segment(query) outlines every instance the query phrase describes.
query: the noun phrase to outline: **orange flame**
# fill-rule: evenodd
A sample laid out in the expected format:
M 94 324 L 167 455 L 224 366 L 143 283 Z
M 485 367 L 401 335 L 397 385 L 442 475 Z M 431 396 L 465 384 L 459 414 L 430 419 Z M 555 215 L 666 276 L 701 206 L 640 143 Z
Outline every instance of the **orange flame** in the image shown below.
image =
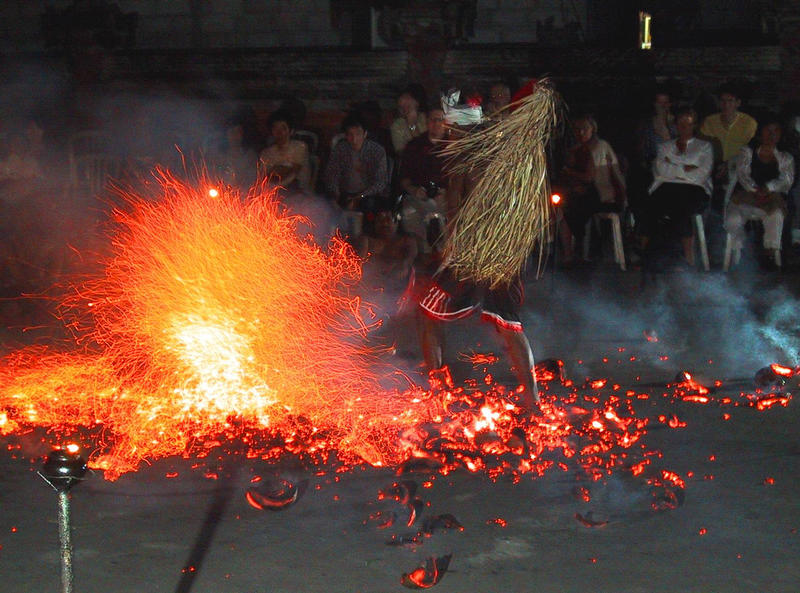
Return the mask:
M 142 198 L 126 194 L 126 208 L 115 211 L 111 255 L 106 259 L 102 273 L 77 285 L 63 303 L 62 316 L 82 346 L 78 353 L 64 354 L 33 348 L 12 354 L 0 368 L 0 431 L 7 433 L 23 425 L 70 428 L 102 425 L 108 444 L 105 456 L 94 454 L 92 466 L 108 470 L 108 478 L 136 467 L 140 460 L 186 452 L 195 440 L 231 429 L 231 421 L 256 428 L 287 426 L 301 417 L 319 429 L 324 428 L 345 451 L 373 450 L 379 459 L 392 452 L 388 444 L 370 443 L 370 436 L 391 422 L 392 405 L 378 388 L 368 354 L 358 341 L 365 329 L 359 299 L 348 295 L 349 287 L 360 278 L 360 261 L 346 242 L 335 237 L 325 251 L 296 235 L 298 219 L 281 213 L 272 193 L 255 191 L 243 201 L 233 191 L 210 195 L 207 181 L 194 188 L 160 171 L 159 195 Z
M 79 347 L 67 354 L 33 347 L 10 354 L 0 365 L 0 435 L 46 426 L 64 443 L 75 431 L 89 432 L 95 446 L 89 462 L 111 479 L 147 460 L 177 454 L 208 456 L 211 449 L 232 441 L 247 449 L 247 457 L 275 458 L 287 451 L 326 461 L 334 451 L 345 461 L 364 461 L 376 466 L 401 463 L 397 471 L 437 471 L 444 475 L 459 467 L 485 472 L 492 478 L 582 468 L 585 477 L 598 482 L 620 467 L 642 478 L 657 452 L 636 445 L 647 432 L 648 418 L 637 417 L 632 401 L 650 396 L 633 392 L 606 394 L 607 379 L 588 380 L 581 389 L 563 378 L 563 361 L 536 367 L 544 400 L 540 417 L 522 418 L 514 402 L 519 393 L 496 383 L 491 374 L 465 388 L 455 384 L 447 366 L 429 373 L 430 389 L 412 387 L 405 393 L 386 392 L 378 385 L 373 357 L 360 343 L 367 326 L 360 311 L 368 309 L 350 292 L 360 277 L 360 261 L 346 243 L 336 237 L 325 251 L 296 235 L 298 219 L 282 214 L 271 193 L 255 190 L 244 201 L 229 191 L 210 196 L 208 179 L 192 187 L 161 172 L 160 196 L 127 197 L 126 209 L 115 212 L 116 231 L 102 273 L 75 286 L 61 308 L 62 317 L 75 334 Z M 668 509 L 681 505 L 685 485 L 678 475 L 666 472 L 650 480 L 656 497 L 653 508 Z M 729 403 L 683 373 L 672 386 L 683 401 Z M 255 509 L 281 506 L 288 498 L 254 488 L 246 498 Z M 412 524 L 418 514 L 418 498 L 401 483 L 389 495 L 405 500 Z M 789 403 L 788 395 L 761 398 L 752 405 L 760 410 Z M 461 357 L 476 364 L 491 364 L 496 357 L 472 353 Z M 548 381 L 556 381 L 570 392 L 551 397 Z M 677 416 L 659 418 L 673 427 L 686 425 Z M 565 459 L 558 463 L 544 453 L 556 451 Z

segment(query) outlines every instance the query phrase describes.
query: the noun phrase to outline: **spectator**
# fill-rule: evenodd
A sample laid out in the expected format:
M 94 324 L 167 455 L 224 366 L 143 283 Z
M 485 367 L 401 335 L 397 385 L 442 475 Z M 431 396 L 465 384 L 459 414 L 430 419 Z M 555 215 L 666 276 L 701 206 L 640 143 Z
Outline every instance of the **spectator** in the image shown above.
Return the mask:
M 763 246 L 765 253 L 765 261 L 775 261 L 775 252 L 781 249 L 781 238 L 786 210 L 786 196 L 794 181 L 794 159 L 789 153 L 778 150 L 777 146 L 782 137 L 782 126 L 776 118 L 762 121 L 754 148 L 747 146 L 742 148 L 737 158 L 736 177 L 736 186 L 726 209 L 724 225 L 732 237 L 734 249 L 741 249 L 745 235 L 744 226 L 747 220 L 757 216 L 764 225 Z
M 739 111 L 741 104 L 741 99 L 737 90 L 731 85 L 725 85 L 720 89 L 719 98 L 720 112 L 710 115 L 704 119 L 700 131 L 703 137 L 714 143 L 716 151 L 715 157 L 714 180 L 720 189 L 724 188 L 728 180 L 728 161 L 737 155 L 741 148 L 750 142 L 754 136 L 757 128 L 757 121 L 750 116 Z
M 656 157 L 660 145 L 675 138 L 677 134 L 675 126 L 674 116 L 671 111 L 671 99 L 666 90 L 658 89 L 653 96 L 652 113 L 638 126 L 634 140 L 636 159 L 629 173 L 630 191 L 629 196 L 631 209 L 639 221 L 640 215 L 640 207 L 648 193 L 648 189 L 653 182 L 652 171 L 652 164 Z
M 489 97 L 489 101 L 487 102 L 485 112 L 488 117 L 495 118 L 504 118 L 509 112 L 505 109 L 511 101 L 511 93 L 509 85 L 501 81 L 497 81 L 490 86 Z
M 412 237 L 400 233 L 398 221 L 393 212 L 386 210 L 382 210 L 376 213 L 373 230 L 360 238 L 358 248 L 359 255 L 367 260 L 364 267 L 365 275 L 385 287 L 389 284 L 396 289 L 402 289 L 404 281 L 408 278 L 413 263 L 417 255 L 417 248 L 416 243 Z
M 784 139 L 782 143 L 787 150 L 793 157 L 795 164 L 795 180 L 797 180 L 800 166 L 800 104 L 793 102 L 786 106 L 787 118 L 788 124 L 783 135 Z M 789 193 L 788 202 L 789 211 L 791 219 L 791 244 L 794 246 L 800 245 L 800 183 L 795 183 Z
M 394 151 L 390 129 L 384 123 L 383 116 L 383 112 L 378 102 L 374 100 L 367 100 L 353 105 L 351 111 L 357 114 L 364 126 L 371 140 L 375 141 L 383 147 L 389 157 L 394 157 Z
M 254 111 L 249 107 L 243 107 L 225 121 L 224 135 L 211 158 L 215 173 L 219 176 L 222 181 L 245 192 L 251 188 L 257 180 L 259 153 L 262 147 L 261 137 L 257 128 L 257 123 Z
M 650 197 L 643 212 L 642 237 L 643 247 L 653 249 L 650 241 L 660 224 L 667 237 L 676 234 L 680 237 L 685 260 L 690 266 L 694 266 L 694 241 L 691 223 L 691 216 L 702 211 L 710 199 L 712 188 L 713 149 L 710 143 L 695 136 L 697 116 L 693 109 L 679 111 L 676 117 L 677 138 L 661 144 L 653 164 L 654 181 L 650 189 Z
M 58 187 L 58 158 L 37 119 L 29 117 L 7 122 L 7 136 L 2 144 L 3 153 L 0 157 L 0 297 L 18 296 L 25 292 L 39 292 L 52 285 L 53 278 L 63 271 L 67 253 L 65 246 L 68 241 L 72 246 L 85 239 L 89 234 L 88 214 L 86 226 L 74 221 L 85 214 L 80 210 L 71 213 L 65 212 L 66 203 L 62 198 L 64 188 Z
M 291 139 L 293 128 L 288 112 L 278 110 L 272 114 L 269 120 L 271 135 L 274 139 L 274 143 L 262 151 L 259 158 L 259 170 L 262 177 L 273 179 L 287 190 L 300 190 L 309 191 L 310 171 L 308 148 L 305 142 Z
M 402 213 L 404 231 L 417 237 L 419 251 L 430 254 L 432 247 L 430 240 L 434 242 L 439 237 L 429 236 L 428 228 L 433 219 L 437 217 L 436 222 L 442 224 L 447 207 L 445 196 L 447 181 L 445 170 L 445 160 L 437 151 L 437 144 L 445 137 L 446 129 L 444 112 L 439 108 L 428 111 L 428 128 L 426 133 L 411 140 L 406 147 L 400 173 L 400 184 L 404 194 Z
M 326 190 L 343 210 L 372 214 L 385 206 L 388 183 L 387 158 L 385 151 L 379 144 L 369 139 L 363 125 L 357 116 L 351 115 L 344 120 L 342 127 L 345 134 L 345 141 L 338 142 L 332 152 L 325 173 L 324 179 Z M 351 230 L 354 236 L 360 234 L 359 229 Z
M 674 116 L 671 112 L 671 97 L 665 90 L 657 90 L 653 97 L 652 114 L 639 128 L 636 140 L 639 163 L 646 169 L 651 169 L 652 163 L 655 159 L 660 145 L 675 138 L 677 134 Z
M 407 146 L 400 172 L 400 181 L 402 189 L 407 193 L 417 195 L 422 198 L 431 182 L 441 189 L 446 188 L 445 163 L 444 158 L 436 152 L 437 145 L 445 136 L 446 132 L 445 117 L 443 111 L 437 108 L 430 111 L 428 115 L 428 128 L 426 133 L 411 140 Z
M 391 134 L 394 150 L 397 155 L 401 155 L 406 146 L 410 140 L 423 134 L 427 129 L 426 115 L 420 111 L 419 101 L 408 89 L 399 95 L 397 102 L 399 116 L 393 122 L 391 126 Z
M 627 199 L 625 181 L 619 166 L 618 158 L 610 144 L 597 136 L 597 123 L 591 115 L 584 115 L 573 122 L 573 130 L 577 143 L 570 151 L 567 158 L 567 164 L 562 171 L 561 179 L 562 191 L 566 194 L 563 212 L 567 225 L 561 225 L 561 237 L 566 264 L 574 258 L 573 237 L 579 245 L 583 238 L 585 225 L 592 215 L 599 212 L 620 212 L 625 206 Z

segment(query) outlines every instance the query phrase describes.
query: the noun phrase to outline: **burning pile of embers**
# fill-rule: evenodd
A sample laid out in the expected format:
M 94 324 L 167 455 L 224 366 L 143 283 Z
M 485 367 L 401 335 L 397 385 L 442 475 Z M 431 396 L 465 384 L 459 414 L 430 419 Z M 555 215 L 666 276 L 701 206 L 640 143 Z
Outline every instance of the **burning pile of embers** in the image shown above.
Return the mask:
M 431 488 L 434 477 L 463 469 L 517 482 L 525 475 L 541 476 L 550 470 L 570 472 L 576 480 L 571 494 L 585 503 L 592 501 L 592 483 L 601 484 L 618 471 L 637 481 L 650 492 L 650 507 L 655 512 L 669 511 L 684 504 L 686 485 L 684 477 L 659 465 L 661 453 L 642 442 L 652 421 L 674 430 L 688 426 L 675 413 L 658 415 L 655 419 L 637 416 L 635 405 L 654 396 L 630 390 L 620 394 L 620 385 L 610 385 L 606 379 L 588 380 L 579 387 L 565 377 L 563 361 L 547 360 L 537 364 L 537 379 L 544 395 L 543 416 L 520 417 L 507 389 L 496 383 L 488 373 L 481 389 L 476 382 L 456 388 L 446 367 L 431 374 L 431 390 L 413 392 L 413 404 L 427 408 L 430 421 L 401 430 L 399 440 L 407 458 L 396 467 L 397 480 L 379 490 L 377 498 L 384 503 L 364 520 L 364 524 L 389 533 L 384 541 L 387 546 L 420 546 L 437 531 L 465 529 L 459 520 L 450 513 L 425 516 L 426 501 L 419 493 L 418 479 L 425 479 L 424 487 Z M 721 408 L 745 407 L 760 411 L 776 406 L 787 406 L 792 396 L 783 389 L 796 370 L 775 363 L 756 372 L 752 392 L 741 391 L 737 397 L 716 394 L 723 386 L 719 380 L 710 388 L 699 383 L 686 371 L 680 372 L 661 395 L 669 406 L 677 402 L 711 405 Z M 308 482 L 297 485 L 285 480 L 266 480 L 256 477 L 246 497 L 255 509 L 282 510 L 295 503 Z M 450 565 L 452 554 L 429 557 L 420 566 L 402 576 L 401 583 L 410 588 L 428 588 L 439 582 Z M 587 528 L 602 528 L 610 522 L 607 518 L 596 519 L 591 511 L 573 515 L 578 523 Z M 474 353 L 461 355 L 484 367 L 498 361 L 495 355 Z M 722 419 L 730 420 L 730 412 L 724 411 Z M 351 468 L 342 465 L 333 472 Z
M 444 475 L 461 469 L 515 481 L 553 471 L 573 472 L 578 478 L 574 494 L 588 503 L 592 485 L 622 471 L 649 489 L 654 511 L 672 510 L 684 502 L 685 478 L 657 464 L 662 454 L 643 440 L 653 422 L 673 429 L 687 426 L 674 412 L 651 418 L 636 411 L 637 404 L 654 396 L 595 378 L 577 384 L 565 377 L 563 361 L 547 360 L 535 368 L 543 397 L 542 416 L 522 416 L 513 391 L 495 380 L 487 368 L 498 359 L 490 354 L 463 354 L 484 377 L 455 386 L 447 367 L 430 374 L 430 385 L 389 393 L 379 388 L 377 376 L 391 371 L 357 340 L 370 330 L 363 316 L 364 304 L 347 292 L 360 276 L 360 263 L 345 241 L 335 238 L 326 253 L 297 235 L 297 219 L 282 213 L 270 194 L 256 194 L 244 202 L 234 195 L 210 195 L 204 183 L 192 188 L 164 173 L 160 201 L 131 199 L 129 210 L 117 212 L 112 254 L 105 259 L 102 274 L 78 285 L 63 306 L 63 321 L 77 333 L 78 351 L 59 352 L 39 346 L 10 354 L 0 366 L 0 431 L 13 455 L 26 456 L 17 438 L 35 435 L 46 443 L 80 442 L 90 453 L 89 465 L 112 480 L 145 461 L 177 454 L 196 459 L 195 467 L 216 478 L 215 461 L 229 455 L 274 462 L 291 455 L 313 472 L 342 472 L 359 466 L 394 467 L 399 480 L 381 490 L 378 497 L 397 506 L 376 512 L 367 521 L 379 528 L 405 527 L 386 541 L 391 545 L 419 545 L 436 530 L 463 529 L 458 520 L 449 513 L 421 518 L 425 504 L 409 475 Z M 721 395 L 722 382 L 706 388 L 686 372 L 680 372 L 662 396 L 669 402 L 766 409 L 788 405 L 791 397 L 783 386 L 796 370 L 775 364 L 758 371 L 753 389 L 735 396 Z M 246 498 L 255 509 L 282 510 L 297 502 L 305 486 L 285 479 L 256 480 Z M 408 587 L 426 588 L 441 580 L 452 557 L 433 557 L 401 578 Z M 602 527 L 607 522 L 576 513 L 575 520 L 587 527 Z

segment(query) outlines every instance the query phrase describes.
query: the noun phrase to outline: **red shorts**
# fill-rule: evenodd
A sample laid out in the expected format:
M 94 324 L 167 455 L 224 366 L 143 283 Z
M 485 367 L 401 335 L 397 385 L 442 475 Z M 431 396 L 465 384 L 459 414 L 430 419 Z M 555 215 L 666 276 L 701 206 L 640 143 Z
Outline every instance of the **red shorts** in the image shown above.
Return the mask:
M 523 328 L 520 316 L 520 308 L 523 301 L 524 293 L 521 281 L 517 279 L 509 285 L 493 289 L 470 282 L 456 280 L 446 268 L 434 276 L 430 286 L 420 299 L 419 305 L 425 314 L 432 318 L 443 321 L 451 321 L 465 318 L 480 310 L 482 320 L 491 321 L 501 328 L 521 332 Z

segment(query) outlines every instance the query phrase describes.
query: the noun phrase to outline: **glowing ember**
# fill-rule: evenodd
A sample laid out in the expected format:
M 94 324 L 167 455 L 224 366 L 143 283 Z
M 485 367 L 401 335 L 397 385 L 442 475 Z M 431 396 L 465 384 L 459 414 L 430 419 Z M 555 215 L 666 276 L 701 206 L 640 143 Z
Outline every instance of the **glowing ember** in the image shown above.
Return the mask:
M 419 567 L 413 571 L 402 576 L 401 583 L 406 587 L 415 589 L 424 588 L 430 588 L 439 582 L 444 575 L 448 568 L 452 555 L 449 554 L 442 557 L 431 557 L 427 558 L 424 565 Z
M 676 396 L 681 398 L 685 401 L 693 401 L 699 403 L 708 403 L 710 398 L 706 397 L 709 393 L 709 389 L 697 382 L 688 371 L 682 371 L 676 376 L 674 387 Z
M 360 311 L 368 309 L 349 291 L 360 279 L 360 262 L 346 242 L 335 238 L 325 251 L 296 235 L 298 219 L 283 215 L 270 192 L 253 191 L 246 201 L 226 191 L 212 197 L 205 179 L 195 189 L 162 173 L 159 196 L 129 197 L 126 208 L 115 213 L 116 231 L 102 273 L 75 286 L 60 311 L 81 347 L 67 353 L 32 347 L 9 355 L 0 368 L 0 435 L 46 427 L 59 442 L 92 440 L 90 466 L 106 470 L 109 479 L 136 468 L 141 461 L 171 455 L 209 456 L 213 449 L 227 446 L 251 458 L 274 459 L 290 452 L 320 465 L 339 460 L 337 471 L 347 471 L 352 463 L 396 466 L 396 474 L 422 471 L 428 488 L 434 471 L 445 475 L 460 468 L 517 481 L 524 474 L 536 477 L 550 471 L 573 472 L 587 483 L 601 482 L 617 471 L 629 472 L 652 490 L 654 510 L 674 509 L 684 502 L 685 482 L 676 474 L 654 466 L 660 454 L 643 443 L 651 419 L 638 415 L 633 405 L 651 397 L 602 378 L 587 379 L 580 388 L 565 378 L 562 360 L 542 360 L 535 368 L 543 399 L 541 417 L 523 417 L 514 402 L 519 394 L 496 381 L 490 373 L 457 387 L 446 366 L 430 373 L 430 388 L 413 386 L 404 393 L 388 392 L 378 385 L 379 366 L 361 341 L 368 327 Z M 683 402 L 767 408 L 788 405 L 790 394 L 762 393 L 720 398 L 683 371 L 672 385 L 672 397 Z M 380 527 L 417 523 L 424 505 L 415 482 L 400 478 L 378 496 L 401 504 L 401 510 L 369 517 Z M 255 509 L 285 509 L 297 500 L 298 488 L 289 482 L 250 487 L 246 499 Z M 393 536 L 391 545 L 416 544 L 435 528 L 461 528 L 452 516 L 439 515 L 414 536 Z M 495 355 L 472 353 L 460 357 L 476 366 L 494 364 Z M 676 414 L 661 414 L 657 420 L 673 429 L 687 426 Z M 589 503 L 590 490 L 579 485 L 575 495 Z M 205 476 L 214 480 L 221 474 L 209 468 Z M 786 375 L 774 365 L 769 372 L 782 377 Z M 592 518 L 575 516 L 588 527 Z
M 105 260 L 103 273 L 76 286 L 62 306 L 62 318 L 75 332 L 81 351 L 66 354 L 31 348 L 10 355 L 0 370 L 0 429 L 5 435 L 24 426 L 46 426 L 67 433 L 81 427 L 103 426 L 102 443 L 90 462 L 110 477 L 135 468 L 140 460 L 187 452 L 196 441 L 233 430 L 282 428 L 292 437 L 300 420 L 307 438 L 323 431 L 330 444 L 357 457 L 380 460 L 392 456 L 383 436 L 394 412 L 391 395 L 379 392 L 368 354 L 358 341 L 365 329 L 359 299 L 348 296 L 348 287 L 360 278 L 360 262 L 345 241 L 334 239 L 326 252 L 296 235 L 297 219 L 282 215 L 271 193 L 253 193 L 245 202 L 233 193 L 209 194 L 161 173 L 160 196 L 127 196 L 127 209 L 115 212 L 116 231 L 112 239 L 113 254 Z
M 479 353 L 474 352 L 470 353 L 459 353 L 458 359 L 470 362 L 473 366 L 490 365 L 497 363 L 499 359 L 496 355 L 489 353 Z

